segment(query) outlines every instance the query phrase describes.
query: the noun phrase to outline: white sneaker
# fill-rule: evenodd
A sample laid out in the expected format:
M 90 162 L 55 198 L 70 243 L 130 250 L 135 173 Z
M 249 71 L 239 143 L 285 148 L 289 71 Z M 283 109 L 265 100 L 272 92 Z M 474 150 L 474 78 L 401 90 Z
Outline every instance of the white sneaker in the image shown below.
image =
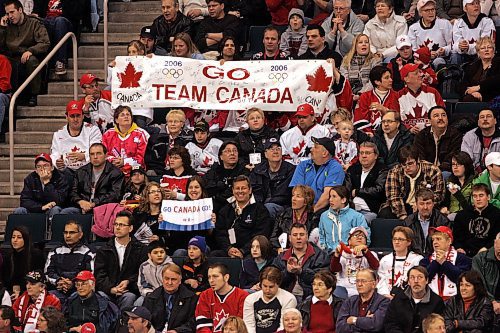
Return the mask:
M 65 75 L 67 72 L 66 68 L 64 63 L 60 61 L 57 61 L 55 67 L 55 74 L 58 75 Z

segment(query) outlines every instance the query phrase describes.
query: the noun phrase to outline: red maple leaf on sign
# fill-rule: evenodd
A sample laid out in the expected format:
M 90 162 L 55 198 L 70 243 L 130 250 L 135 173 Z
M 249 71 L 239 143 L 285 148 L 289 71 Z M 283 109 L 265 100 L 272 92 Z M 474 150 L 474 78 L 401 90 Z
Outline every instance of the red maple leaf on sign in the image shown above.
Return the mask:
M 141 79 L 143 71 L 136 71 L 134 66 L 129 62 L 129 63 L 126 67 L 125 71 L 122 73 L 118 73 L 118 76 L 121 82 L 120 87 L 121 88 L 136 88 L 140 86 L 139 84 L 139 80 Z
M 299 154 L 304 146 L 305 146 L 305 142 L 304 140 L 299 143 L 299 146 L 295 147 L 292 148 L 294 149 L 292 149 L 294 153 L 294 154 L 299 155 Z
M 321 65 L 315 72 L 313 75 L 306 75 L 306 79 L 308 83 L 309 86 L 307 90 L 309 91 L 320 92 L 327 92 L 329 89 L 331 84 L 332 78 L 331 76 L 327 76 L 325 69 Z

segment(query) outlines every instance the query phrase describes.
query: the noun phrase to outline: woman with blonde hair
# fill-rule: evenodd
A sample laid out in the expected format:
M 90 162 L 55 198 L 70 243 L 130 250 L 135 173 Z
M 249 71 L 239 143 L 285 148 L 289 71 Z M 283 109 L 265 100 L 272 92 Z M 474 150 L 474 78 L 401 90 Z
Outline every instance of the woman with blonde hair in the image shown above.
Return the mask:
M 171 55 L 172 56 L 188 58 L 202 60 L 206 60 L 203 56 L 199 51 L 192 40 L 189 34 L 184 32 L 179 32 L 181 33 L 176 34 L 173 41 L 173 45 Z
M 244 322 L 242 318 L 235 316 L 229 316 L 224 322 L 223 326 L 222 327 L 222 332 L 225 333 L 248 333 L 248 331 Z
M 354 95 L 356 101 L 360 94 L 373 88 L 369 79 L 369 75 L 372 68 L 381 63 L 381 58 L 370 50 L 370 38 L 365 34 L 358 34 L 353 41 L 350 51 L 345 55 L 342 63 L 339 69 L 341 74 L 349 80 Z

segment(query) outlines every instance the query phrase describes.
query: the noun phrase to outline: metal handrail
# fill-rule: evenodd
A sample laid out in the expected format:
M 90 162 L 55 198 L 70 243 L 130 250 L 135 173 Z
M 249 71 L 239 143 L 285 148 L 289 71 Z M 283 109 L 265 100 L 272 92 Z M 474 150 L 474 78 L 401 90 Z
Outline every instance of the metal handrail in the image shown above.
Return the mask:
M 77 40 L 75 34 L 69 31 L 58 43 L 24 82 L 16 91 L 12 96 L 9 108 L 9 161 L 10 165 L 9 167 L 10 195 L 14 195 L 14 108 L 16 100 L 21 93 L 33 79 L 70 37 L 72 39 L 73 49 L 73 64 L 74 76 L 73 80 L 74 88 L 74 99 L 78 99 L 78 70 L 77 53 L 78 49 Z
M 107 74 L 108 62 L 107 64 L 108 56 L 108 5 L 108 1 L 110 0 L 104 0 L 103 4 L 104 16 L 103 26 L 104 26 L 103 34 L 104 48 L 103 53 L 104 51 L 103 57 L 104 55 L 104 82 L 107 82 Z

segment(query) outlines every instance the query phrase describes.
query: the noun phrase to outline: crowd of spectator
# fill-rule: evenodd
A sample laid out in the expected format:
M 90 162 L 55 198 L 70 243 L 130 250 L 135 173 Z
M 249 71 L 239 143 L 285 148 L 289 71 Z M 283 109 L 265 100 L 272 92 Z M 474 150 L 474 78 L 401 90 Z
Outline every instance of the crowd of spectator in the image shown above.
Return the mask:
M 25 179 L 17 214 L 46 213 L 49 225 L 56 214 L 70 215 L 63 232 L 63 243 L 43 253 L 24 226 L 14 228 L 2 251 L 0 330 L 56 333 L 129 332 L 133 333 L 236 332 L 498 332 L 500 328 L 500 131 L 497 125 L 500 71 L 495 53 L 495 24 L 499 25 L 497 5 L 486 6 L 478 0 L 420 0 L 407 3 L 377 0 L 360 4 L 345 0 L 294 1 L 161 0 L 161 14 L 127 46 L 127 55 L 184 57 L 201 60 L 240 61 L 244 56 L 250 26 L 272 24 L 263 31 L 262 51 L 249 56 L 254 60 L 324 59 L 331 63 L 333 107 L 326 112 L 306 103 L 287 113 L 265 112 L 257 107 L 231 111 L 180 109 L 138 109 L 125 106 L 111 108 L 111 93 L 92 72 L 79 77 L 83 98 L 66 104 L 66 125 L 54 133 L 50 153 L 42 152 L 34 158 L 34 170 Z M 34 1 L 5 0 L 0 29 L 0 124 L 13 91 L 67 31 L 79 32 L 87 19 L 90 31 L 98 27 L 100 4 L 94 0 L 87 4 L 62 0 Z M 209 198 L 214 203 L 208 230 L 195 231 L 163 231 L 162 201 L 190 201 Z M 464 101 L 488 102 L 467 130 L 451 122 L 451 112 L 445 104 L 439 72 L 454 67 L 466 74 L 455 85 Z M 370 249 L 374 219 L 400 220 L 392 232 L 392 252 L 383 253 Z M 57 76 L 65 76 L 68 53 L 62 48 L 51 65 Z M 28 105 L 36 107 L 36 96 L 42 91 L 42 76 L 31 83 Z M 78 216 L 93 214 L 92 235 L 85 235 Z M 240 262 L 242 274 L 233 277 L 227 265 L 231 258 Z

